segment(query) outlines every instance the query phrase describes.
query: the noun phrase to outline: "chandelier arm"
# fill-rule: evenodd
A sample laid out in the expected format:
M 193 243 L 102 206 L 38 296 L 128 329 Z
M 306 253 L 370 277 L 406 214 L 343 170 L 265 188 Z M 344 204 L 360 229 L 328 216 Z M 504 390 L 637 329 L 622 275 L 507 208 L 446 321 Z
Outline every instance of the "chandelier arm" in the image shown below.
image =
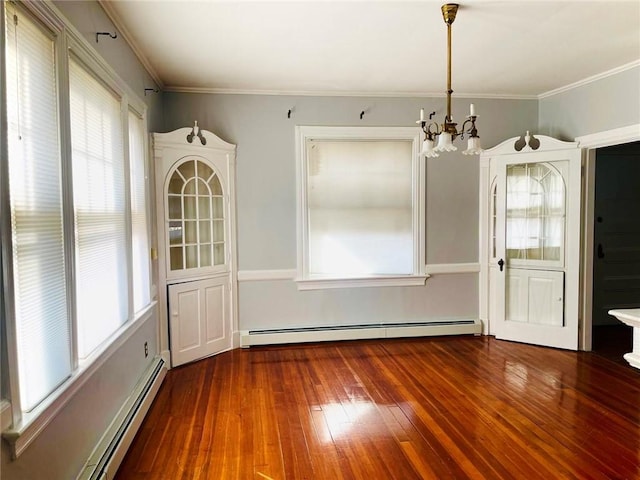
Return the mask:
M 426 138 L 431 139 L 436 136 L 440 134 L 439 127 L 438 123 L 434 121 L 434 122 L 427 123 L 426 121 L 422 121 L 421 124 L 422 129 L 425 134 Z M 434 127 L 436 131 L 432 131 L 432 127 Z
M 473 122 L 470 118 L 466 120 L 465 121 L 462 125 L 459 136 L 462 141 L 465 138 L 465 134 L 470 134 L 472 133 L 472 129 L 476 129 Z M 465 130 L 468 123 L 471 123 L 469 130 Z

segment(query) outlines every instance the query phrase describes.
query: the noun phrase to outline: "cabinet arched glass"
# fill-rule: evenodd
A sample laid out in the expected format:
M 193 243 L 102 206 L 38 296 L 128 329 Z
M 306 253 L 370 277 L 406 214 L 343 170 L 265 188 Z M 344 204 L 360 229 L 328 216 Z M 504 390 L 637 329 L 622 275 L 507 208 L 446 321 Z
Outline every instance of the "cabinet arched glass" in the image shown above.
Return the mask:
M 217 267 L 225 264 L 225 231 L 224 198 L 221 182 L 215 170 L 201 159 L 189 158 L 179 163 L 170 175 L 166 188 L 166 207 L 168 227 L 167 238 L 169 246 L 168 268 L 172 271 Z
M 561 172 L 552 163 L 533 163 L 507 165 L 506 191 L 506 256 L 513 263 L 543 263 L 562 265 L 564 254 L 564 239 L 566 208 L 565 185 Z

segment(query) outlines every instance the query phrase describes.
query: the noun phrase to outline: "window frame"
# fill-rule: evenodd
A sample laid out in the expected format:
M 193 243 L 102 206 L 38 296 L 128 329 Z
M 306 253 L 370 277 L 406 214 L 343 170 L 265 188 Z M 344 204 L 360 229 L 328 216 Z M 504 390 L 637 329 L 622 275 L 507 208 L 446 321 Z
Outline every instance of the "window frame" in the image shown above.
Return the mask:
M 147 106 L 100 55 L 50 2 L 22 2 L 15 7 L 49 32 L 54 40 L 61 154 L 62 158 L 62 193 L 65 258 L 68 290 L 67 307 L 70 312 L 72 369 L 71 376 L 29 412 L 23 411 L 20 403 L 15 324 L 11 227 L 8 213 L 10 204 L 8 169 L 8 161 L 0 161 L 0 208 L 3 212 L 0 239 L 2 251 L 2 281 L 6 332 L 7 366 L 9 398 L 0 399 L 4 428 L 7 409 L 11 411 L 11 426 L 1 433 L 10 444 L 12 457 L 16 458 L 28 447 L 100 367 L 154 314 L 157 302 L 155 281 L 149 261 L 149 303 L 135 313 L 133 306 L 131 199 L 129 133 L 128 115 L 130 111 L 142 118 L 146 223 L 150 248 L 153 241 L 153 233 L 151 228 L 152 209 L 149 176 L 150 166 Z M 70 54 L 77 58 L 84 68 L 120 98 L 120 119 L 122 128 L 125 184 L 125 214 L 127 274 L 129 295 L 127 320 L 83 360 L 79 360 L 77 349 L 77 327 L 75 289 L 75 249 L 70 112 L 69 71 Z M 6 57 L 3 45 L 0 54 L 0 104 L 6 105 Z M 6 108 L 2 107 L 0 115 L 2 159 L 7 158 L 6 125 Z M 5 1 L 0 6 L 0 35 L 5 36 Z
M 428 276 L 425 272 L 425 241 L 426 237 L 425 226 L 425 197 L 426 173 L 424 156 L 420 155 L 421 131 L 416 127 L 387 127 L 383 126 L 369 127 L 327 126 L 296 126 L 296 185 L 297 189 L 296 202 L 297 264 L 296 281 L 299 290 L 329 289 L 335 288 L 407 286 L 423 286 Z M 372 275 L 331 277 L 311 275 L 309 271 L 309 231 L 307 183 L 308 175 L 308 143 L 312 140 L 341 141 L 412 141 L 412 219 L 413 241 L 413 270 L 411 274 Z

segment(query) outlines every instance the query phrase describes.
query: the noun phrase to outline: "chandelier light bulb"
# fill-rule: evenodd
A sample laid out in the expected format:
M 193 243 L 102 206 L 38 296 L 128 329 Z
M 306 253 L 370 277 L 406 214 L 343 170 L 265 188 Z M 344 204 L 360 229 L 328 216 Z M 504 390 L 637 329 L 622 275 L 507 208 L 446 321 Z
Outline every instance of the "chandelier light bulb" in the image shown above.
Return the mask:
M 467 149 L 462 152 L 465 155 L 476 155 L 481 154 L 483 150 L 482 150 L 479 137 L 472 137 L 468 139 Z
M 437 152 L 447 152 L 456 151 L 457 147 L 453 143 L 451 133 L 444 132 L 439 135 L 437 146 L 433 149 Z
M 425 157 L 430 158 L 438 157 L 439 155 L 434 149 L 434 141 L 430 139 L 425 139 L 423 143 L 422 151 L 420 153 L 425 156 Z

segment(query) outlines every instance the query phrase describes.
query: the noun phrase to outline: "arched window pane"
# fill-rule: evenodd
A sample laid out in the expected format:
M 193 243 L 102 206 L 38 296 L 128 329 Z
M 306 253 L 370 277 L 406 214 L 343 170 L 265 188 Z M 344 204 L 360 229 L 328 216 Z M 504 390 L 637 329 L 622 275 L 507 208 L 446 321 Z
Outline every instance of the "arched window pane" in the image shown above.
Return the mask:
M 565 188 L 561 173 L 554 166 L 544 163 L 511 165 L 507 167 L 506 236 L 507 258 L 525 260 L 560 261 L 563 249 L 565 209 Z
M 169 219 L 170 269 L 175 270 L 209 267 L 225 263 L 224 226 L 224 200 L 222 187 L 218 177 L 210 166 L 200 160 L 185 160 L 173 173 L 167 187 L 167 196 Z

